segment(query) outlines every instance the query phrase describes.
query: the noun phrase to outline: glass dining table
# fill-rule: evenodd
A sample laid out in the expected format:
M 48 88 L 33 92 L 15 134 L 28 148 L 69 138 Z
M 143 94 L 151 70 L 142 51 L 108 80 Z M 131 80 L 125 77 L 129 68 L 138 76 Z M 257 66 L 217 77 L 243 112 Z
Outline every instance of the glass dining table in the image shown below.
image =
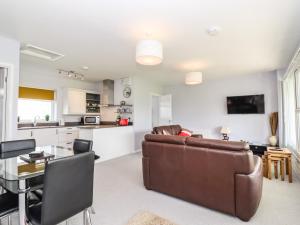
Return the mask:
M 26 225 L 26 216 L 25 212 L 26 208 L 26 193 L 33 190 L 41 188 L 43 186 L 42 182 L 38 184 L 29 181 L 33 180 L 36 178 L 40 177 L 44 174 L 45 164 L 45 160 L 40 160 L 33 162 L 28 162 L 28 154 L 30 153 L 43 151 L 45 155 L 52 156 L 46 159 L 49 160 L 56 160 L 61 158 L 70 157 L 74 155 L 73 149 L 50 145 L 50 146 L 37 147 L 34 149 L 30 149 L 23 151 L 18 151 L 12 152 L 5 154 L 0 154 L 0 164 L 1 162 L 0 171 L 0 186 L 6 190 L 19 195 L 19 225 Z M 16 165 L 18 169 L 10 169 L 6 166 L 7 160 L 13 161 Z

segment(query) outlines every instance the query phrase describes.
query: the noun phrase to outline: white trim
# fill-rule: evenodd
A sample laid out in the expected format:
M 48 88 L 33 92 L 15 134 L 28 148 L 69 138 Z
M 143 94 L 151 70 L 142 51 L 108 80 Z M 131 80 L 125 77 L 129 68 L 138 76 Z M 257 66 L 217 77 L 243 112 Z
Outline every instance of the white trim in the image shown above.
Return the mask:
M 297 50 L 294 55 L 286 71 L 283 76 L 283 79 L 281 80 L 285 80 L 289 74 L 292 69 L 294 69 L 294 65 L 296 62 L 299 55 L 300 58 L 300 45 L 297 49 Z
M 159 97 L 163 95 L 156 93 L 154 93 L 150 92 L 149 94 L 150 98 L 149 96 L 150 100 L 150 110 L 149 114 L 150 122 L 151 130 L 153 127 L 153 117 L 152 113 L 153 101 L 153 97 Z

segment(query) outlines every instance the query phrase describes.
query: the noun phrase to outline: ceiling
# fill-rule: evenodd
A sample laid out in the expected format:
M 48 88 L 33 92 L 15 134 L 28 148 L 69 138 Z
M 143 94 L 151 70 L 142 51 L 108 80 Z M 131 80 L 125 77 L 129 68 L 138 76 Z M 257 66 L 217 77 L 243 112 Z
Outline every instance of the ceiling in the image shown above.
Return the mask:
M 24 43 L 28 43 L 64 54 L 64 58 L 56 62 L 51 62 L 35 59 L 26 59 L 55 69 L 59 68 L 81 72 L 90 80 L 99 80 L 107 78 L 117 78 L 132 75 L 148 76 L 165 84 L 182 83 L 186 72 L 193 71 L 202 71 L 205 79 L 248 74 L 287 67 L 300 42 L 300 0 L 294 0 L 170 0 L 132 0 L 128 1 L 120 0 L 52 0 L 36 1 L 0 0 L 0 35 L 17 39 Z M 150 67 L 135 64 L 135 46 L 138 40 L 145 38 L 145 33 L 150 33 L 153 38 L 161 41 L 164 48 L 164 59 L 162 65 Z M 218 26 L 222 29 L 218 36 L 208 36 L 205 30 L 212 26 Z M 89 66 L 89 71 L 82 70 L 82 66 Z

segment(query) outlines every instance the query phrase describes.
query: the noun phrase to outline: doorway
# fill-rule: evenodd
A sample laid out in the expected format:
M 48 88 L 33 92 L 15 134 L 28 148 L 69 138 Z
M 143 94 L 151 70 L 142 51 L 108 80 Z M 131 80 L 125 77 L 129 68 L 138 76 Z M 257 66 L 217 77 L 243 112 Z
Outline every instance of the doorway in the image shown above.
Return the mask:
M 151 116 L 152 120 L 151 122 L 152 128 L 157 126 L 168 125 L 172 124 L 172 95 L 163 95 L 151 94 L 151 103 L 152 101 Z

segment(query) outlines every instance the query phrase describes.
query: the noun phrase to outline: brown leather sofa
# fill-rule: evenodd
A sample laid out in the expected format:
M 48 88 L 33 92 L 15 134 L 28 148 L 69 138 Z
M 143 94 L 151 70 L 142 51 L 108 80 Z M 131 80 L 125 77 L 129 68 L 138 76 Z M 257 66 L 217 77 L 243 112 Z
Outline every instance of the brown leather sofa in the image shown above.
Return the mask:
M 165 125 L 167 126 L 162 126 L 154 127 L 152 131 L 152 134 L 165 135 L 178 135 L 181 131 L 183 128 L 179 125 Z M 192 134 L 192 137 L 196 137 L 200 138 L 204 137 L 200 134 Z
M 184 200 L 226 213 L 237 217 L 244 221 L 248 221 L 255 213 L 259 205 L 261 197 L 263 180 L 262 171 L 262 162 L 260 158 L 256 156 L 248 149 L 247 145 L 241 142 L 227 142 L 219 140 L 205 139 L 165 135 L 159 135 L 147 134 L 143 143 L 143 172 L 144 184 L 147 189 L 156 191 L 180 198 Z

